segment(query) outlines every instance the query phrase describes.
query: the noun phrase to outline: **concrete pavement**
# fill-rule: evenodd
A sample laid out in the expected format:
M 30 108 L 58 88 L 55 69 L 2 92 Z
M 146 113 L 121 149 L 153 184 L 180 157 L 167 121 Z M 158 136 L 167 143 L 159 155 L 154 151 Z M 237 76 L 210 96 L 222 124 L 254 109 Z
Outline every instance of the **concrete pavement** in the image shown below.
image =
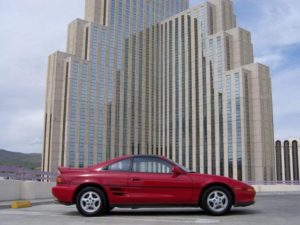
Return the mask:
M 0 225 L 17 225 L 21 224 L 40 225 L 57 225 L 61 224 L 66 225 L 81 225 L 85 224 L 110 225 L 153 225 L 202 224 L 225 224 L 232 225 L 255 224 L 268 224 L 272 225 L 281 224 L 293 224 L 298 225 L 300 220 L 300 194 L 293 194 L 257 195 L 256 204 L 252 206 L 244 208 L 233 208 L 232 212 L 228 215 L 220 217 L 215 217 L 209 216 L 199 209 L 195 208 L 176 208 L 154 209 L 138 209 L 134 210 L 128 209 L 115 209 L 109 214 L 101 217 L 87 218 L 78 214 L 75 206 L 65 206 L 53 203 L 45 205 L 34 206 L 30 208 L 18 209 L 0 209 Z

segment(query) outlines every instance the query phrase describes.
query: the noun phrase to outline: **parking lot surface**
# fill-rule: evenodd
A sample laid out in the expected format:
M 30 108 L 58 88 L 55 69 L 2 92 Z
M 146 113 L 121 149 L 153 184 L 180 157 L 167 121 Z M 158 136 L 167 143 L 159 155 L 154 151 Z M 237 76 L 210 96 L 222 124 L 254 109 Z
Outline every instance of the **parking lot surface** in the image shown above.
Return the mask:
M 295 224 L 300 225 L 300 194 L 278 194 L 276 195 L 270 195 L 258 196 L 256 199 L 256 204 L 252 206 L 244 208 L 234 208 L 229 215 L 219 217 L 215 217 L 207 215 L 201 210 L 196 208 L 167 208 L 137 209 L 133 210 L 129 209 L 121 209 L 117 208 L 105 216 L 90 218 L 83 217 L 78 214 L 75 206 L 67 206 L 51 203 L 53 204 L 42 205 L 21 209 L 0 209 L 0 225 L 83 225 L 87 224 L 91 225 L 95 224 L 100 225 L 152 225 L 203 224 L 226 224 L 230 225 L 257 224 L 271 225 L 278 224 Z

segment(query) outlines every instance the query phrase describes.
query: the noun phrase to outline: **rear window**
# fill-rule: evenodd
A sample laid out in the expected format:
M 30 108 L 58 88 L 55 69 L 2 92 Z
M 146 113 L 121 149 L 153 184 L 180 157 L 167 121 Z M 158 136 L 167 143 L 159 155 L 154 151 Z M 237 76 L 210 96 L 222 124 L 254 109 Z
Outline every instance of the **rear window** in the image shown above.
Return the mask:
M 103 170 L 110 171 L 130 171 L 131 165 L 131 159 L 125 159 L 120 161 L 119 161 L 111 164 L 107 166 L 104 168 L 103 169 Z

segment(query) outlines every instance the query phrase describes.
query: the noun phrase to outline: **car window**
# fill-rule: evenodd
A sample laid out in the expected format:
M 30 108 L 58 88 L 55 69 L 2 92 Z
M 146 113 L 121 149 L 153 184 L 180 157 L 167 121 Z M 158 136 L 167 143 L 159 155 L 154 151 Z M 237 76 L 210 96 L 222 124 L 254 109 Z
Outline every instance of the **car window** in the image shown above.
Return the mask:
M 115 163 L 111 164 L 105 168 L 104 169 L 104 170 L 113 171 L 128 171 L 130 170 L 131 160 L 132 159 L 124 159 L 126 160 L 122 160 Z
M 161 159 L 153 157 L 135 157 L 133 161 L 133 172 L 153 173 L 171 173 L 172 169 L 172 165 Z

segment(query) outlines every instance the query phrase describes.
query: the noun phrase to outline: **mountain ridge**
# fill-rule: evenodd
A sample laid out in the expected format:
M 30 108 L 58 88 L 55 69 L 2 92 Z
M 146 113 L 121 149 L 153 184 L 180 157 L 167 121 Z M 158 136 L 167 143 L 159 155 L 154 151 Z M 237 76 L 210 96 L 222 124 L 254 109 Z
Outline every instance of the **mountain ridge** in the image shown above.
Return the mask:
M 3 149 L 0 149 L 0 166 L 14 166 L 31 169 L 40 169 L 41 167 L 41 159 L 42 155 L 39 153 L 25 153 L 15 152 Z

